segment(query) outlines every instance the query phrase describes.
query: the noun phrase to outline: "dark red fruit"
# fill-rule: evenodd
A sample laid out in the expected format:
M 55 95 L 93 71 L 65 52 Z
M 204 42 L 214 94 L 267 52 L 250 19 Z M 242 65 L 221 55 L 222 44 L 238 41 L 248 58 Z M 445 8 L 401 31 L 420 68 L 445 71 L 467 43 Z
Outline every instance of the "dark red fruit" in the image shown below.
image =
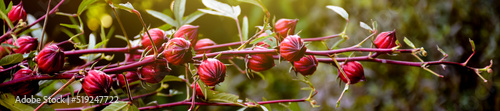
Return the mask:
M 165 42 L 166 41 L 168 41 L 165 34 L 164 35 L 164 31 L 158 28 L 153 28 L 148 31 L 154 43 L 157 48 L 161 46 L 161 44 Z M 148 49 L 152 47 L 152 44 L 150 39 L 148 35 L 146 34 L 148 33 L 144 33 L 142 36 L 142 38 L 141 43 L 144 48 Z
M 139 80 L 139 78 L 136 72 L 132 71 L 127 71 L 126 73 L 125 71 L 125 76 L 127 79 L 129 83 L 130 85 L 130 83 L 135 81 L 138 80 Z M 118 75 L 117 78 L 119 84 L 117 84 L 121 87 L 126 87 L 126 84 L 125 79 L 123 75 L 124 74 L 116 74 Z
M 149 83 L 157 83 L 162 81 L 165 76 L 165 75 L 169 74 L 170 70 L 167 69 L 166 66 L 168 64 L 164 63 L 154 63 L 142 67 L 139 72 L 140 73 L 142 78 L 141 79 Z M 143 59 L 149 59 L 155 56 L 147 56 Z
M 57 45 L 53 44 L 42 49 L 39 54 L 38 54 L 36 59 L 38 64 L 39 70 L 43 73 L 51 73 L 58 72 L 63 68 L 65 60 L 65 55 Z
M 292 35 L 296 32 L 293 31 L 295 31 L 295 27 L 298 21 L 298 19 L 282 19 L 278 20 L 275 24 L 275 34 L 276 32 L 281 39 L 282 39 L 288 36 L 288 35 Z
M 287 37 L 280 43 L 280 53 L 283 58 L 289 61 L 297 61 L 301 59 L 305 54 L 305 52 L 307 49 L 304 44 L 300 37 L 296 35 L 291 35 Z
M 209 59 L 203 61 L 198 68 L 198 73 L 201 81 L 203 81 L 206 85 L 210 86 L 214 86 L 219 83 L 224 81 L 226 71 L 226 67 L 223 63 L 216 59 L 209 58 Z
M 88 73 L 84 78 L 82 85 L 84 92 L 89 96 L 95 97 L 98 96 L 105 96 L 109 95 L 110 91 L 111 91 L 110 88 L 112 84 L 112 79 L 110 76 L 103 72 L 98 70 L 92 70 L 88 72 Z
M 350 61 L 345 63 L 344 63 L 340 65 L 344 71 L 345 74 L 349 79 L 351 83 L 349 84 L 354 84 L 360 81 L 364 81 L 365 79 L 363 67 L 359 62 L 355 61 Z M 347 83 L 348 81 L 340 71 L 340 68 L 338 71 L 338 75 L 344 83 Z
M 397 38 L 396 39 L 396 34 L 395 30 L 393 31 L 389 31 L 380 33 L 376 38 L 374 41 L 375 46 L 378 48 L 391 48 L 395 47 Z
M 196 40 L 197 42 L 198 34 L 198 30 L 199 26 L 188 25 L 185 25 L 181 26 L 178 30 L 174 35 L 175 38 L 181 38 L 188 39 L 191 43 L 197 43 Z M 196 44 L 192 44 L 194 45 Z
M 248 62 L 248 67 L 253 70 L 259 72 L 264 71 L 270 69 L 275 65 L 273 55 L 271 54 L 252 54 L 254 55 L 250 55 L 250 58 Z M 253 49 L 255 50 L 263 50 L 268 49 L 263 47 L 258 46 Z
M 310 75 L 311 75 L 316 71 L 318 64 L 318 60 L 314 57 L 316 56 L 310 55 L 306 55 L 308 56 L 302 57 L 299 61 L 295 61 L 294 63 L 295 71 L 300 73 L 305 76 Z
M 217 44 L 213 41 L 209 39 L 205 38 L 206 39 L 200 39 L 196 44 L 194 48 L 195 49 L 197 54 L 210 53 L 211 51 L 210 49 L 206 50 L 197 50 L 204 47 L 216 45 Z
M 9 11 L 8 16 L 8 17 L 12 23 L 15 23 L 21 19 L 24 19 L 25 20 L 27 15 L 23 7 L 22 2 L 17 5 L 11 7 L 13 8 Z
M 23 36 L 17 39 L 17 44 L 13 43 L 12 44 L 18 47 L 17 49 L 13 49 L 14 52 L 23 54 L 25 53 L 29 53 L 31 51 L 36 49 L 38 45 L 38 41 L 37 38 L 35 38 L 28 36 Z
M 174 65 L 181 65 L 185 63 L 189 62 L 192 60 L 191 43 L 183 38 L 173 38 L 175 39 L 171 39 L 167 44 L 163 53 L 168 62 Z
M 27 82 L 19 83 L 12 87 L 9 87 L 10 90 L 12 94 L 16 96 L 33 95 L 37 93 L 39 88 L 38 81 L 29 81 Z M 16 72 L 13 76 L 13 80 L 28 77 L 33 76 L 33 71 L 27 68 L 23 68 Z

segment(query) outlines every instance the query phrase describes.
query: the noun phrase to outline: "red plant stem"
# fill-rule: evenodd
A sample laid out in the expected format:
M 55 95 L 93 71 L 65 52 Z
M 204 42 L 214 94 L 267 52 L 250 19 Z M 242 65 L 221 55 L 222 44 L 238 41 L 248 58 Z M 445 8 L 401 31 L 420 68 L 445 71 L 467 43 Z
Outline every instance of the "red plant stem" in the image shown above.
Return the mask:
M 55 13 L 58 9 L 58 7 L 66 0 L 62 0 L 55 6 L 54 6 L 52 10 L 49 10 L 51 11 L 47 14 L 46 14 L 39 18 L 34 22 L 27 26 L 20 30 L 23 31 L 30 28 L 36 24 L 40 22 L 45 19 L 47 15 L 50 15 Z M 10 35 L 12 34 L 12 30 L 9 31 L 5 33 L 1 36 L 0 37 L 0 43 L 4 42 L 6 40 L 11 37 Z
M 225 47 L 240 45 L 243 43 L 240 42 L 234 42 L 230 43 L 220 44 L 217 45 L 202 47 L 194 50 L 205 50 L 218 48 Z M 308 38 L 301 39 L 307 42 L 308 41 L 319 41 L 328 39 L 338 37 L 340 36 L 337 34 L 335 35 L 326 36 L 322 37 Z
M 180 102 L 176 102 L 170 103 L 162 104 L 154 106 L 150 106 L 140 107 L 139 110 L 148 110 L 162 108 L 176 106 L 186 105 L 190 105 L 193 104 L 189 101 L 178 101 Z M 288 102 L 303 102 L 306 100 L 304 99 L 284 99 L 282 100 L 265 101 L 259 102 L 257 103 L 261 105 L 264 104 L 283 103 Z M 196 105 L 202 105 L 219 106 L 239 106 L 243 105 L 248 106 L 247 104 L 243 104 L 225 103 L 214 103 L 198 102 L 193 103 Z
M 237 55 L 254 54 L 276 54 L 277 52 L 277 50 L 275 49 L 266 49 L 264 50 L 247 50 L 231 51 L 225 51 L 210 53 L 205 54 L 208 57 L 213 57 L 219 55 L 221 52 L 224 55 L 230 54 L 231 55 Z M 192 58 L 202 58 L 204 54 L 198 54 Z
M 138 49 L 140 47 L 136 46 L 129 49 L 128 47 L 118 48 L 105 48 L 89 49 L 76 50 L 70 51 L 64 51 L 64 54 L 67 55 L 78 55 L 94 53 L 98 53 L 115 52 L 120 52 L 124 53 L 133 52 L 133 51 Z
M 306 54 L 315 55 L 321 55 L 328 56 L 332 54 L 344 52 L 356 51 L 367 52 L 377 52 L 382 53 L 397 52 L 406 53 L 410 53 L 414 51 L 421 50 L 419 49 L 398 49 L 394 50 L 392 49 L 388 49 L 370 48 L 364 48 L 350 47 L 348 48 L 344 48 L 335 50 L 319 51 L 306 51 Z

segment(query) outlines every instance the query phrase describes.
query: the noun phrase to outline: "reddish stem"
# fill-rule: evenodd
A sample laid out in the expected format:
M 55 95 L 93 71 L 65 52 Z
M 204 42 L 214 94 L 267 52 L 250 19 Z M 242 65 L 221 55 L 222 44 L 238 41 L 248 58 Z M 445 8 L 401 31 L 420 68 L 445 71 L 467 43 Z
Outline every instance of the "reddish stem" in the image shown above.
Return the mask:
M 105 48 L 89 49 L 76 50 L 70 51 L 64 51 L 64 54 L 67 55 L 78 55 L 94 53 L 99 53 L 116 52 L 127 53 L 132 52 L 138 49 L 139 48 L 140 48 L 139 46 L 135 46 L 130 49 L 128 47 L 118 48 Z

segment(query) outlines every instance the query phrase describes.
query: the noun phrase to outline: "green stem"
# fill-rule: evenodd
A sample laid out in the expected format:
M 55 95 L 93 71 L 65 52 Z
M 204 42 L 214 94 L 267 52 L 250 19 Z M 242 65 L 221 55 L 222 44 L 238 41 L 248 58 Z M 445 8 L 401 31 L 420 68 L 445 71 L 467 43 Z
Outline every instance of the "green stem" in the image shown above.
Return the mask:
M 49 0 L 47 7 L 48 6 L 47 8 L 46 15 L 43 26 L 42 31 L 42 33 L 40 43 L 38 47 L 38 51 L 41 50 L 44 44 L 43 45 L 43 41 L 45 33 L 46 25 L 49 17 L 48 17 L 50 9 L 50 5 L 52 0 Z

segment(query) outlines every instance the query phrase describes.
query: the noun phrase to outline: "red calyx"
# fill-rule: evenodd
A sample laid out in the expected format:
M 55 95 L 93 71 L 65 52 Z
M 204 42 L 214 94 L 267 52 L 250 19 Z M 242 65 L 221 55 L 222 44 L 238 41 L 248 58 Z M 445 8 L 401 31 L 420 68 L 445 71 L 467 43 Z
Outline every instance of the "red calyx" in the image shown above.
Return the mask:
M 14 95 L 16 96 L 33 95 L 37 93 L 39 88 L 38 81 L 30 81 L 26 82 L 16 84 L 14 87 L 9 87 L 10 92 Z M 33 71 L 27 68 L 23 68 L 16 72 L 13 76 L 13 80 L 28 77 L 33 76 Z
M 23 7 L 22 2 L 17 5 L 11 7 L 13 8 L 9 11 L 8 15 L 7 15 L 11 22 L 12 20 L 12 23 L 15 23 L 21 19 L 24 19 L 25 20 L 27 15 Z
M 164 35 L 164 31 L 158 28 L 153 28 L 148 31 L 154 43 L 157 48 L 161 46 L 161 44 L 165 42 L 166 41 L 168 41 L 165 34 Z M 151 41 L 148 35 L 146 34 L 148 33 L 144 33 L 142 36 L 142 38 L 141 43 L 144 48 L 148 49 L 152 47 Z
M 393 31 L 389 31 L 380 33 L 376 38 L 373 43 L 374 43 L 377 48 L 391 48 L 395 47 L 397 38 L 396 39 L 396 34 L 395 30 Z
M 53 44 L 42 49 L 39 54 L 38 54 L 36 59 L 38 64 L 39 70 L 44 73 L 51 73 L 58 72 L 63 68 L 65 60 L 65 55 L 57 45 Z
M 224 81 L 226 71 L 226 67 L 223 63 L 216 59 L 209 58 L 209 59 L 203 61 L 198 68 L 198 73 L 201 81 L 203 81 L 206 85 L 210 86 L 214 86 L 219 83 Z
M 85 77 L 82 84 L 83 89 L 85 93 L 89 96 L 94 96 L 92 97 L 101 96 L 107 96 L 110 92 L 111 91 L 110 88 L 112 84 L 112 79 L 110 76 L 103 72 L 98 70 L 92 70 L 88 72 L 88 73 Z
M 195 86 L 194 85 L 196 84 L 196 96 L 199 98 L 204 98 L 204 96 L 203 92 L 200 87 L 198 83 L 195 83 L 195 84 L 191 84 L 191 88 Z
M 130 85 L 131 82 L 135 82 L 133 81 L 139 80 L 139 78 L 136 72 L 132 71 L 127 71 L 126 73 L 125 71 L 125 76 L 127 79 Z M 117 84 L 121 87 L 126 87 L 125 79 L 123 75 L 124 74 L 116 74 L 118 75 L 117 78 L 119 84 Z
M 254 55 L 250 55 L 250 58 L 248 62 L 248 67 L 253 70 L 259 72 L 264 71 L 270 69 L 275 65 L 273 55 L 271 54 L 252 54 Z M 263 47 L 258 46 L 253 49 L 255 50 L 261 50 L 268 49 Z
M 316 56 L 310 55 L 306 55 L 308 56 L 302 57 L 299 61 L 295 61 L 294 63 L 295 71 L 300 73 L 305 76 L 310 75 L 311 75 L 316 71 L 318 64 L 318 60 L 314 57 Z
M 285 38 L 286 37 L 289 35 L 292 35 L 296 32 L 294 32 L 296 25 L 298 21 L 298 19 L 282 19 L 278 20 L 275 24 L 275 31 L 281 39 Z
M 171 39 L 167 44 L 163 53 L 168 62 L 174 65 L 181 65 L 185 63 L 189 62 L 192 60 L 191 43 L 183 38 L 173 38 L 175 39 Z
M 23 54 L 25 53 L 29 53 L 31 51 L 36 49 L 38 45 L 38 41 L 37 38 L 32 37 L 28 36 L 23 36 L 17 39 L 17 44 L 13 43 L 10 44 L 14 45 L 18 47 L 18 49 L 13 49 L 14 52 Z
M 141 75 L 141 80 L 143 80 L 149 83 L 157 83 L 162 81 L 165 76 L 165 75 L 169 74 L 170 70 L 169 71 L 166 67 L 167 63 L 154 63 L 142 67 L 139 71 L 139 72 Z M 154 56 L 150 55 L 152 56 L 146 56 L 145 59 L 148 59 L 154 57 Z
M 292 62 L 295 61 L 297 61 L 305 55 L 305 52 L 307 49 L 304 44 L 300 37 L 296 35 L 291 35 L 287 37 L 280 43 L 280 55 L 285 59 Z
M 187 39 L 192 43 L 196 43 L 198 36 L 198 30 L 199 26 L 188 25 L 184 25 L 182 26 L 178 29 L 174 35 L 174 38 L 182 38 Z
M 210 53 L 211 51 L 210 49 L 206 50 L 199 50 L 197 49 L 202 48 L 204 47 L 216 45 L 217 44 L 213 41 L 207 38 L 203 38 L 205 39 L 200 39 L 196 44 L 194 48 L 194 49 L 198 51 L 196 51 L 197 54 Z
M 349 79 L 351 83 L 349 84 L 354 84 L 360 81 L 364 81 L 365 79 L 363 67 L 359 62 L 355 61 L 351 61 L 341 64 L 340 66 L 344 71 L 345 74 Z M 340 68 L 338 71 L 338 75 L 344 83 L 347 83 L 348 81 L 340 71 Z

